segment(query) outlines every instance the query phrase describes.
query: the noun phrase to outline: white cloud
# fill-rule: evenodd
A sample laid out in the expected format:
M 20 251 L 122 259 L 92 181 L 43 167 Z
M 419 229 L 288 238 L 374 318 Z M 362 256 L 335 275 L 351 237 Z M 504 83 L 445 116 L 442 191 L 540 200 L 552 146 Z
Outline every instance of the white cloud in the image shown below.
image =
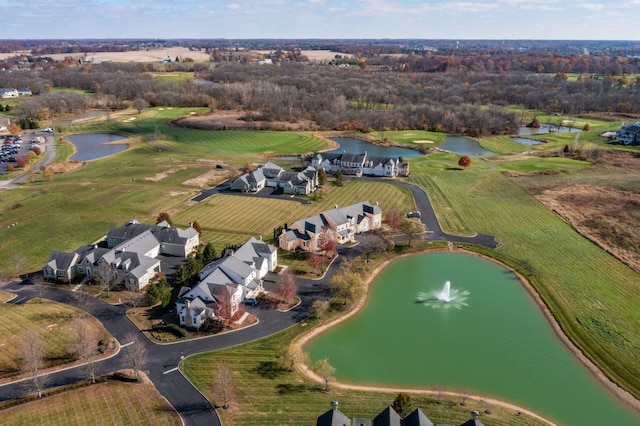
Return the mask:
M 599 3 L 580 2 L 576 4 L 577 7 L 593 11 L 599 11 L 604 9 L 606 5 Z

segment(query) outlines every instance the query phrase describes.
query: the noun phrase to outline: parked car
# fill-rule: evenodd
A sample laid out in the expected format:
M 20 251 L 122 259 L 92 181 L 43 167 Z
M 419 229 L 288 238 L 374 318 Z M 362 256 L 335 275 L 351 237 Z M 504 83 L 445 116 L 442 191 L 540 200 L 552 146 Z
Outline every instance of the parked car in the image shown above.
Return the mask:
M 244 304 L 250 306 L 255 306 L 259 304 L 259 301 L 255 298 L 244 298 Z
M 53 128 L 43 128 L 41 131 L 43 132 L 52 133 L 54 132 Z
M 410 211 L 412 212 L 408 212 L 406 215 L 407 218 L 421 218 L 421 214 L 420 211 Z

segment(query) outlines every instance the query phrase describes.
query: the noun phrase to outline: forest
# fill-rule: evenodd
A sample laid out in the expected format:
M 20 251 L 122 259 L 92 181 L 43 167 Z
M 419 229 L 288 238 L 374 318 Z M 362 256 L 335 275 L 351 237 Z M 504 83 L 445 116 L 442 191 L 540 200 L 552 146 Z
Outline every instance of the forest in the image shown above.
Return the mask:
M 640 57 L 636 47 L 623 44 L 616 49 L 589 54 L 559 53 L 543 43 L 539 49 L 508 50 L 504 47 L 465 47 L 447 54 L 431 51 L 386 55 L 370 52 L 356 60 L 352 67 L 302 62 L 297 47 L 273 66 L 259 66 L 247 56 L 241 61 L 228 62 L 213 45 L 210 63 L 126 63 L 106 62 L 98 64 L 79 63 L 68 58 L 61 61 L 39 61 L 34 57 L 18 63 L 8 58 L 3 65 L 5 70 L 18 68 L 20 72 L 0 72 L 0 87 L 28 87 L 36 96 L 20 104 L 19 117 L 41 120 L 69 113 L 76 114 L 90 108 L 123 109 L 135 101 L 140 105 L 179 107 L 207 107 L 211 110 L 244 111 L 246 121 L 308 122 L 312 129 L 374 131 L 417 129 L 477 136 L 513 133 L 522 121 L 510 106 L 576 116 L 595 113 L 627 114 L 640 110 Z M 193 78 L 176 80 L 156 79 L 151 73 L 160 71 L 192 72 Z M 52 87 L 74 89 L 81 91 L 52 91 Z M 352 48 L 365 46 L 354 42 Z

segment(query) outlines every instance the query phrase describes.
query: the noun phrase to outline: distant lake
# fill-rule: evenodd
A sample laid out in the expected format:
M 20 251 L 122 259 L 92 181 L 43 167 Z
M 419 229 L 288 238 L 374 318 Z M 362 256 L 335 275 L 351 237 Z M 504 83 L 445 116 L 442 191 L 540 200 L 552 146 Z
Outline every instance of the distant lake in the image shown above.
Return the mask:
M 542 134 L 547 134 L 552 132 L 567 133 L 578 133 L 582 132 L 582 128 L 563 126 L 554 126 L 547 124 L 541 124 L 539 128 L 532 128 L 524 126 L 520 126 L 518 133 L 519 136 L 524 136 Z
M 339 153 L 360 154 L 366 152 L 370 156 L 393 157 L 400 157 L 407 158 L 424 156 L 421 152 L 413 149 L 393 146 L 383 146 L 377 145 L 355 138 L 349 138 L 338 137 L 330 139 L 340 144 L 339 148 L 329 152 L 332 153 Z
M 72 160 L 85 161 L 97 159 L 123 151 L 127 148 L 127 144 L 117 144 L 112 142 L 124 141 L 125 137 L 112 134 L 78 134 L 67 136 L 66 139 L 74 145 L 76 152 L 71 158 Z
M 443 150 L 462 155 L 479 156 L 493 155 L 494 152 L 483 149 L 477 141 L 461 136 L 447 136 L 444 143 L 441 144 L 437 147 Z

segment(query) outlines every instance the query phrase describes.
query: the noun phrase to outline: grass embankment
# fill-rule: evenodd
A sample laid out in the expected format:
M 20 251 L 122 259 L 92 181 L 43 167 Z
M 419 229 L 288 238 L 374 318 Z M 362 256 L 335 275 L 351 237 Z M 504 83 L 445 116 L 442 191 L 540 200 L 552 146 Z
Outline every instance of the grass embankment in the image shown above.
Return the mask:
M 182 370 L 210 400 L 215 401 L 212 388 L 217 366 L 223 363 L 229 366 L 236 395 L 229 408 L 217 410 L 224 425 L 292 425 L 313 424 L 314 419 L 329 409 L 330 400 L 339 400 L 341 412 L 350 417 L 373 418 L 394 401 L 398 392 L 370 392 L 338 389 L 335 385 L 329 392 L 322 392 L 322 385 L 281 367 L 280 357 L 295 337 L 309 329 L 312 323 L 295 326 L 285 331 L 253 343 L 215 352 L 188 357 L 181 365 Z M 470 410 L 482 411 L 482 421 L 489 425 L 543 425 L 544 423 L 524 415 L 518 416 L 516 411 L 509 410 L 480 401 L 467 400 L 466 406 L 459 405 L 460 398 L 443 397 L 439 405 L 434 395 L 412 394 L 413 409 L 420 408 L 434 423 L 460 424 L 469 419 Z
M 45 364 L 47 368 L 70 362 L 76 359 L 74 346 L 77 340 L 77 333 L 73 322 L 84 317 L 95 334 L 102 339 L 108 337 L 108 333 L 104 328 L 95 318 L 85 315 L 80 311 L 67 305 L 47 300 L 40 303 L 35 299 L 22 305 L 0 304 L 0 348 L 0 379 L 9 377 L 19 374 L 21 370 L 21 347 L 22 337 L 27 330 L 34 330 L 43 338 L 45 345 Z
M 84 426 L 88 424 L 109 426 L 116 425 L 174 425 L 182 423 L 180 417 L 171 406 L 157 391 L 150 383 L 125 383 L 117 381 L 108 381 L 46 397 L 5 409 L 0 412 L 3 425 L 38 425 L 49 426 L 58 425 L 62 426 L 73 425 Z
M 579 234 L 506 176 L 496 172 L 466 171 L 440 171 L 430 176 L 414 176 L 411 180 L 427 189 L 436 210 L 445 228 L 452 232 L 467 232 L 473 230 L 494 235 L 503 244 L 495 251 L 494 256 L 517 268 L 526 276 L 540 294 L 567 335 L 615 381 L 633 393 L 636 398 L 640 397 L 640 324 L 637 307 L 640 302 L 640 276 Z

